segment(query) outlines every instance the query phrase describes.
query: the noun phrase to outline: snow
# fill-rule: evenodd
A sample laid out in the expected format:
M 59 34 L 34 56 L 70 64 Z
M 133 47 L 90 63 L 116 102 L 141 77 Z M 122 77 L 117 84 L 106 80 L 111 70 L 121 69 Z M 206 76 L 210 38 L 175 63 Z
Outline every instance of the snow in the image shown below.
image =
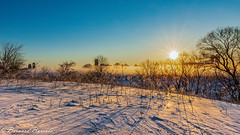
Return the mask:
M 134 134 L 158 134 L 162 135 L 169 134 L 240 134 L 240 105 L 228 103 L 190 96 L 177 94 L 173 94 L 135 88 L 117 86 L 112 88 L 108 85 L 104 85 L 101 90 L 101 84 L 79 84 L 67 82 L 44 82 L 21 80 L 2 80 L 0 87 L 0 134 L 10 134 L 14 133 L 25 134 L 69 134 L 115 134 L 119 135 Z

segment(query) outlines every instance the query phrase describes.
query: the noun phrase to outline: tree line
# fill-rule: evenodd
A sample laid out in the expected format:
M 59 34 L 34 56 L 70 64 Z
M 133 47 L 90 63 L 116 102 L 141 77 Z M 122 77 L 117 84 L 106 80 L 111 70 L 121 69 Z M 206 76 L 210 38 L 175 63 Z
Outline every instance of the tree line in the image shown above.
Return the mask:
M 38 74 L 38 79 L 51 80 L 58 80 L 82 82 L 115 85 L 128 85 L 128 86 L 144 88 L 186 94 L 191 94 L 211 98 L 233 102 L 240 102 L 240 77 L 239 73 L 240 59 L 240 27 L 226 27 L 224 28 L 219 28 L 207 34 L 197 42 L 196 47 L 197 49 L 191 52 L 181 52 L 177 60 L 166 60 L 158 62 L 147 60 L 141 63 L 139 68 L 134 75 L 125 75 L 114 72 L 106 66 L 107 62 L 107 58 L 98 55 L 95 59 L 99 59 L 100 65 L 96 66 L 92 70 L 85 74 L 79 73 L 72 68 L 77 64 L 73 61 L 60 63 L 57 70 L 57 74 L 51 74 L 49 69 L 45 67 L 41 69 L 41 74 Z M 7 75 L 14 74 L 24 79 L 23 73 L 24 71 L 20 70 L 24 63 L 23 53 L 21 52 L 22 46 L 17 46 L 16 44 L 7 42 L 9 43 L 4 43 L 0 52 L 0 68 L 2 77 Z M 116 64 L 115 66 L 124 70 L 124 65 L 122 64 Z

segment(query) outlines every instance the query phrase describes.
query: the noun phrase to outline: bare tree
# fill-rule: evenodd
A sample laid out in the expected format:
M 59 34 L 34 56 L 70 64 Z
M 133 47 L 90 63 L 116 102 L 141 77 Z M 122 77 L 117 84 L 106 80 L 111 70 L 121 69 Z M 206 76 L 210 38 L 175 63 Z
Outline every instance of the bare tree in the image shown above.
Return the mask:
M 186 52 L 181 52 L 183 53 L 180 53 L 178 60 L 180 68 L 179 76 L 180 78 L 179 82 L 184 89 L 185 91 L 183 92 L 191 92 L 189 91 L 193 90 L 193 86 L 194 82 L 193 83 L 194 78 L 193 74 L 194 68 L 194 62 L 193 64 L 194 59 L 192 55 L 190 53 Z
M 42 67 L 40 72 L 41 78 L 41 79 L 45 81 L 49 80 L 49 78 L 51 71 L 48 67 L 44 66 L 45 67 Z
M 62 78 L 64 80 L 68 80 L 72 78 L 73 72 L 73 67 L 77 64 L 73 61 L 67 62 L 68 61 L 64 62 L 61 64 L 59 64 L 58 72 L 60 73 L 60 78 Z
M 98 64 L 99 65 L 96 65 L 94 69 L 96 73 L 97 72 L 99 74 L 98 77 L 101 73 L 101 75 L 105 72 L 107 72 L 108 67 L 107 69 L 108 64 L 109 66 L 107 58 L 101 55 L 100 55 L 94 58 L 94 62 L 97 58 Z
M 195 52 L 193 52 L 192 55 L 193 55 L 193 59 L 192 63 L 194 66 L 193 73 L 196 83 L 196 87 L 195 92 L 196 96 L 199 92 L 200 90 L 200 85 L 204 83 L 205 82 L 200 80 L 203 80 L 204 76 L 204 75 L 207 69 L 210 70 L 212 69 L 210 68 L 208 68 L 206 64 L 205 62 L 204 64 L 204 59 L 199 54 Z M 209 76 L 209 73 L 208 74 Z
M 240 53 L 240 28 L 238 27 L 228 27 L 219 29 L 213 31 L 208 34 L 203 38 L 199 40 L 197 46 L 200 52 L 204 57 L 212 60 L 212 66 L 218 70 L 219 72 L 216 73 L 216 75 L 219 75 L 220 71 L 225 74 L 224 75 L 224 76 L 227 81 L 229 89 L 228 90 L 229 94 L 231 95 L 233 99 L 240 101 L 240 96 L 239 79 L 239 75 Z M 223 76 L 222 73 L 221 76 Z
M 150 88 L 151 87 L 155 87 L 153 88 L 157 87 L 158 78 L 160 77 L 163 66 L 163 64 L 162 66 L 159 62 L 149 61 L 151 60 L 147 60 L 145 61 L 140 64 L 140 68 L 135 70 L 137 74 L 141 79 L 140 79 L 142 87 L 146 87 Z
M 149 78 L 153 79 L 160 74 L 160 70 L 158 70 L 162 67 L 160 67 L 161 65 L 157 62 L 155 62 L 148 60 L 145 61 L 140 64 L 140 69 L 138 69 L 136 70 L 137 74 L 143 77 L 151 77 Z
M 106 79 L 108 72 L 108 62 L 107 58 L 101 55 L 99 55 L 95 57 L 94 60 L 94 61 L 97 60 L 98 64 L 97 62 L 97 66 L 95 62 L 95 65 L 93 69 L 94 70 L 90 72 L 91 75 L 93 79 L 91 80 L 93 81 L 101 84 L 101 90 L 102 88 L 104 83 L 106 83 Z
M 0 68 L 2 71 L 2 73 L 9 73 L 14 72 L 21 68 L 24 64 L 23 52 L 22 54 L 21 50 L 23 46 L 19 46 L 14 43 L 8 42 L 2 44 L 2 50 L 0 52 Z
M 106 65 L 108 64 L 108 62 L 107 58 L 102 55 L 99 55 L 95 57 L 94 60 L 97 59 L 100 66 L 103 65 L 101 66 Z

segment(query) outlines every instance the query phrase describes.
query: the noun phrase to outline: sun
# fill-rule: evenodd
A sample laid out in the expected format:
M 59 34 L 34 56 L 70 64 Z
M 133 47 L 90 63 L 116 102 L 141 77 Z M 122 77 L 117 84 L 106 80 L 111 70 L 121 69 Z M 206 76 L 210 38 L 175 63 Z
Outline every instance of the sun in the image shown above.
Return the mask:
M 174 51 L 172 51 L 169 53 L 169 57 L 174 60 L 178 58 L 178 52 Z

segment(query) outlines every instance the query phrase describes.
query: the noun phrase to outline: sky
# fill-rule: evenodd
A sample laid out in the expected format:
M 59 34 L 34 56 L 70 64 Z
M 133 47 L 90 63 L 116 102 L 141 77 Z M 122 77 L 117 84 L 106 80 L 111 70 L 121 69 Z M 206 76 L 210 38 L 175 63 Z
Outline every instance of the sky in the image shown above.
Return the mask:
M 218 28 L 230 26 L 236 27 L 240 25 L 240 0 L 0 0 L 0 43 L 9 42 L 13 42 L 19 45 L 23 45 L 22 50 L 27 63 L 35 62 L 42 66 L 55 67 L 64 61 L 75 61 L 79 67 L 87 63 L 93 63 L 94 56 L 102 55 L 108 58 L 110 63 L 123 62 L 132 65 L 139 63 L 144 60 L 148 59 L 157 61 L 168 58 L 168 55 L 171 50 L 175 50 L 179 52 L 195 49 L 196 43 L 199 39 L 203 37 L 209 32 Z

